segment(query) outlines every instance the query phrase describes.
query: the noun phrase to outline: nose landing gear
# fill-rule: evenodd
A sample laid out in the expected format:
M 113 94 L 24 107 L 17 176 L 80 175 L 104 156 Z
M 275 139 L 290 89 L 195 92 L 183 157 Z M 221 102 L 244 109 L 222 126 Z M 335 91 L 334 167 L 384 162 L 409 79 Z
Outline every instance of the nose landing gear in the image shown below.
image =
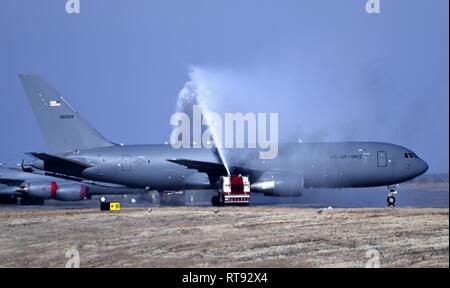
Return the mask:
M 397 192 L 398 185 L 390 185 L 392 186 L 388 186 L 388 190 L 387 205 L 389 207 L 394 207 L 395 205 L 396 198 L 393 196 L 398 193 Z

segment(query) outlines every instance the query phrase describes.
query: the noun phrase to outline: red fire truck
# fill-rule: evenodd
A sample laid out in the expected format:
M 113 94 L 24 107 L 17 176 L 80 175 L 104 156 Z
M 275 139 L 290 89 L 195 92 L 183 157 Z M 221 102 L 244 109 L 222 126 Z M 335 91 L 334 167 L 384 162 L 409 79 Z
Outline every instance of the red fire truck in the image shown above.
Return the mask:
M 230 176 L 223 176 L 219 178 L 217 185 L 218 195 L 212 198 L 212 203 L 214 206 L 235 205 L 249 205 L 250 201 L 250 183 L 248 177 L 240 175 L 234 175 Z

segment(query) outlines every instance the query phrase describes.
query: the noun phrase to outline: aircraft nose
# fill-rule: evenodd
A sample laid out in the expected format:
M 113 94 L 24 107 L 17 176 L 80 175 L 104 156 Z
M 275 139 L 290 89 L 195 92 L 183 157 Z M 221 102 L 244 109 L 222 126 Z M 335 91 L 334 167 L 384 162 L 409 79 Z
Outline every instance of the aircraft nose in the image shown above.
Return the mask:
M 429 168 L 429 165 L 424 160 L 420 159 L 419 169 L 420 173 L 421 174 L 425 173 Z

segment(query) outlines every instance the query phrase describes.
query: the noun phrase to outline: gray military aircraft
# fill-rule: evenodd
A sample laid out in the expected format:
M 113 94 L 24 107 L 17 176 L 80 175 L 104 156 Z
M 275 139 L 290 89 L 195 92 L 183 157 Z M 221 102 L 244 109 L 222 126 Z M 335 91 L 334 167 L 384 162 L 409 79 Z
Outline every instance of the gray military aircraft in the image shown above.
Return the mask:
M 216 150 L 203 148 L 189 149 L 176 149 L 169 145 L 117 145 L 106 139 L 90 126 L 62 95 L 37 75 L 18 75 L 21 81 L 49 148 L 49 153 L 41 152 L 29 153 L 37 159 L 30 163 L 32 169 L 37 169 L 55 177 L 70 177 L 138 189 L 165 191 L 200 189 L 216 189 L 219 178 L 225 176 L 228 172 Z M 414 178 L 426 172 L 428 168 L 427 163 L 410 150 L 394 144 L 375 142 L 340 142 L 336 143 L 289 143 L 279 145 L 279 154 L 274 160 L 260 160 L 255 151 L 236 149 L 227 152 L 232 158 L 229 168 L 232 175 L 247 175 L 251 184 L 251 192 L 262 192 L 266 195 L 286 197 L 301 196 L 304 189 L 325 187 L 340 188 L 384 186 L 388 187 L 387 205 L 394 206 L 397 184 Z

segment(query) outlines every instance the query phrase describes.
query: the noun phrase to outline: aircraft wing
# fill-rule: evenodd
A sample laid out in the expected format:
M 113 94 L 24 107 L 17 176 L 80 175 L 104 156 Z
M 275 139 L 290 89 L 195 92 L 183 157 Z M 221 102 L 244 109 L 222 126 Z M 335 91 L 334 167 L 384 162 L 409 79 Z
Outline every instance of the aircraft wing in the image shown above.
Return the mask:
M 193 169 L 199 172 L 203 173 L 207 173 L 211 183 L 216 183 L 220 176 L 227 175 L 227 171 L 222 163 L 218 163 L 201 161 L 185 159 L 167 159 L 167 161 L 177 164 L 185 166 L 189 169 Z M 250 177 L 250 181 L 255 181 L 265 172 L 263 171 L 245 168 L 244 167 L 232 166 L 230 169 L 232 174 L 239 174 L 246 175 Z
M 223 164 L 219 163 L 206 162 L 193 160 L 183 159 L 168 159 L 167 161 L 185 166 L 189 169 L 193 169 L 198 171 L 199 172 L 205 172 L 203 173 L 213 172 L 217 173 L 221 175 L 225 175 L 227 172 Z

